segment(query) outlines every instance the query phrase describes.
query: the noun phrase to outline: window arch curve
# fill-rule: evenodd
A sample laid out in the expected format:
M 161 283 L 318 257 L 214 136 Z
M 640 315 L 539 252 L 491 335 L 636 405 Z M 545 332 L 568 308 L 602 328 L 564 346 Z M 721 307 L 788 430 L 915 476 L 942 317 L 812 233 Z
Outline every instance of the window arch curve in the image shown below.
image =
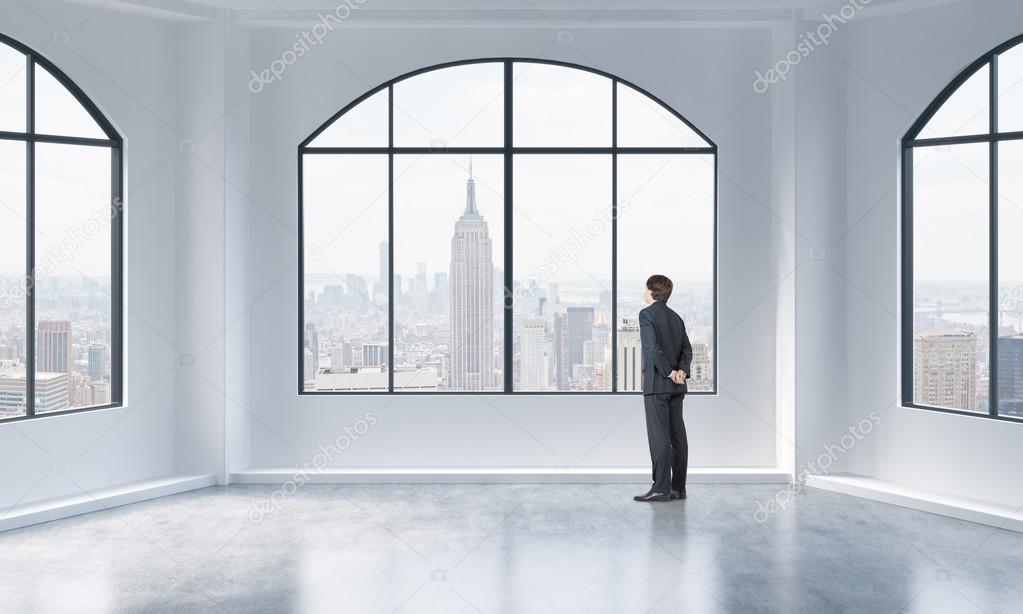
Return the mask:
M 51 62 L 22 43 L 0 34 L 0 420 L 18 420 L 53 414 L 119 406 L 122 400 L 121 264 L 122 260 L 122 141 L 115 129 L 80 88 Z
M 902 181 L 902 399 L 907 406 L 1006 419 L 1023 419 L 1023 252 L 1019 238 L 1023 232 L 1023 35 L 1001 44 L 968 66 L 943 90 L 908 131 L 903 140 Z
M 590 393 L 639 391 L 638 313 L 645 277 L 658 271 L 676 280 L 671 304 L 686 320 L 695 353 L 690 391 L 715 393 L 716 341 L 716 145 L 683 116 L 641 88 L 599 70 L 553 61 L 494 57 L 449 63 L 417 70 L 376 87 L 340 110 L 299 145 L 300 300 L 299 305 L 299 392 Z M 690 246 L 682 263 L 676 241 L 649 241 L 650 234 L 668 226 Z

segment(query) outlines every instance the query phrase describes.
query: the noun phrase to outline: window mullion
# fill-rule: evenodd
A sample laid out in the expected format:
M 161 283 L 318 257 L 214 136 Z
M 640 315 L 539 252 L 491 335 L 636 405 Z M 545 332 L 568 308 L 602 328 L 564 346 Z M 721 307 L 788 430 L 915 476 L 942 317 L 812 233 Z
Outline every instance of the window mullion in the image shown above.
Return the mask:
M 111 149 L 111 213 L 111 323 L 110 334 L 111 342 L 110 397 L 108 402 L 117 405 L 123 404 L 123 358 L 124 354 L 123 343 L 123 290 L 121 282 L 123 278 L 123 228 L 124 198 L 122 189 L 123 181 L 123 150 L 120 145 Z
M 612 125 L 612 150 L 611 161 L 612 165 L 611 192 L 611 206 L 612 210 L 611 223 L 612 238 L 611 255 L 611 340 L 612 351 L 611 371 L 609 375 L 611 379 L 611 392 L 618 392 L 617 372 L 618 368 L 618 344 L 617 335 L 618 323 L 617 308 L 618 292 L 617 264 L 618 198 L 617 178 L 618 172 L 617 137 L 618 130 L 617 121 L 617 105 L 618 79 L 612 79 L 612 103 L 611 107 Z
M 913 254 L 914 231 L 913 226 L 914 197 L 913 193 L 914 149 L 904 144 L 902 152 L 902 170 L 903 196 L 902 219 L 902 261 L 901 272 L 902 294 L 901 298 L 902 356 L 901 382 L 902 386 L 902 404 L 907 405 L 916 405 L 914 381 L 914 290 L 915 284 Z
M 504 308 L 504 364 L 503 368 L 504 378 L 504 393 L 513 393 L 513 347 L 514 327 L 513 317 L 514 285 L 512 237 L 513 211 L 513 82 L 513 63 L 508 59 L 504 64 L 504 273 L 504 281 L 505 295 L 503 304 Z
M 26 416 L 35 416 L 35 277 L 34 273 L 35 263 L 35 144 L 30 137 L 26 143 L 26 276 L 24 281 L 26 306 L 25 337 L 25 382 Z M 26 133 L 31 137 L 35 131 L 34 102 L 35 87 L 34 76 L 34 61 L 31 55 L 27 55 Z
M 999 145 L 997 139 L 992 139 L 989 145 L 989 278 L 989 345 L 988 360 L 989 374 L 988 389 L 989 415 L 998 416 L 998 376 L 999 322 L 999 269 L 998 264 L 999 244 L 998 220 L 999 206 L 998 178 L 999 164 Z M 990 125 L 990 133 L 995 136 L 998 132 L 998 55 L 994 54 L 989 65 Z
M 394 382 L 395 367 L 394 362 L 395 327 L 394 308 L 395 297 L 394 292 L 394 183 L 394 88 L 392 83 L 388 88 L 388 221 L 388 367 L 388 391 L 393 393 L 395 389 Z

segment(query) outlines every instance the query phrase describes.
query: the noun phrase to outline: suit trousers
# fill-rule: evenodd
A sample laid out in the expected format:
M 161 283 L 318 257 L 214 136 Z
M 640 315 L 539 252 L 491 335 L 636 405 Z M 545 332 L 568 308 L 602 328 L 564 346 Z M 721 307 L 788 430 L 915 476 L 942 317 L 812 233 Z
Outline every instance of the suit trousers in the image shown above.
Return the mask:
M 670 490 L 685 491 L 686 481 L 688 458 L 688 442 L 683 417 L 683 405 L 684 393 L 660 393 L 644 395 L 647 432 L 652 464 L 653 491 L 667 494 Z

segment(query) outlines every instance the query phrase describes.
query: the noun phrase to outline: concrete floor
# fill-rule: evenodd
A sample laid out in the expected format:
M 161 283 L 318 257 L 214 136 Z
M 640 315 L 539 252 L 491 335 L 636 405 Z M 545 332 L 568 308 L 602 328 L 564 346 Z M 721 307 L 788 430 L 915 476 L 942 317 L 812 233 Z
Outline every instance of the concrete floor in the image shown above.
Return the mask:
M 630 501 L 642 488 L 626 485 L 305 485 L 281 499 L 279 487 L 239 486 L 207 489 L 0 534 L 0 612 L 346 612 L 539 613 L 782 612 L 837 612 L 1006 613 L 1023 611 L 1023 535 L 822 491 L 807 490 L 774 514 L 756 513 L 780 492 L 776 485 L 690 485 L 689 500 L 650 505 Z

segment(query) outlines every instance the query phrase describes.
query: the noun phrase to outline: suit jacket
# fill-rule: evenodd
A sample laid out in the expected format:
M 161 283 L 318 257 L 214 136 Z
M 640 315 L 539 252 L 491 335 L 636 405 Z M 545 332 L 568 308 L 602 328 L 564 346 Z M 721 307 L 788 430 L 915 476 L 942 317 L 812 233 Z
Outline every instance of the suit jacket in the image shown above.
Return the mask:
M 677 385 L 669 377 L 672 370 L 680 370 L 686 373 L 687 379 L 691 375 L 692 349 L 682 318 L 662 301 L 656 301 L 639 312 L 639 320 L 642 349 L 642 358 L 643 394 L 678 393 L 687 393 L 687 384 Z

